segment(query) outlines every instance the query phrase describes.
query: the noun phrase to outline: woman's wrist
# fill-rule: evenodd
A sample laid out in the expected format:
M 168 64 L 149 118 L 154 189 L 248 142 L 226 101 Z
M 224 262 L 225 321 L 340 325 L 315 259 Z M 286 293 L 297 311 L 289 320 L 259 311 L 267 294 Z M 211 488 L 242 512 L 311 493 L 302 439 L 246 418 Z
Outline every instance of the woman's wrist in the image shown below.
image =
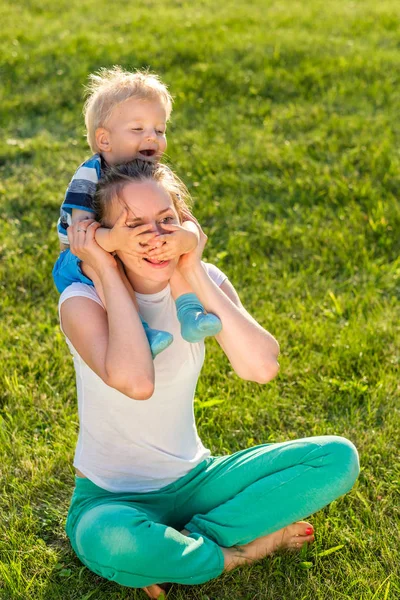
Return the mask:
M 118 270 L 118 266 L 116 261 L 113 257 L 113 262 L 108 260 L 101 264 L 94 266 L 93 267 L 99 277 L 103 281 L 109 278 L 114 278 L 116 277 L 121 278 Z
M 187 265 L 181 265 L 183 266 L 178 265 L 179 270 L 187 282 L 191 284 L 191 283 L 195 282 L 205 275 L 207 275 L 200 260 L 199 260 Z

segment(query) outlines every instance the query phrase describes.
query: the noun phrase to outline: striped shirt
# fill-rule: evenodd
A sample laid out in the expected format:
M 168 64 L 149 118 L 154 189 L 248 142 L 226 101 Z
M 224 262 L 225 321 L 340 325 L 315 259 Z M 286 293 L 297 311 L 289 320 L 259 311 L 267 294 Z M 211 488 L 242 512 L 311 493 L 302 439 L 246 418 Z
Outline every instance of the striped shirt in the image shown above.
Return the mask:
M 81 164 L 73 176 L 67 188 L 63 203 L 60 210 L 60 216 L 57 226 L 58 236 L 62 244 L 69 245 L 67 234 L 67 228 L 71 224 L 72 210 L 75 209 L 85 210 L 94 214 L 93 201 L 96 190 L 97 184 L 106 167 L 106 163 L 100 154 L 94 154 L 91 158 Z

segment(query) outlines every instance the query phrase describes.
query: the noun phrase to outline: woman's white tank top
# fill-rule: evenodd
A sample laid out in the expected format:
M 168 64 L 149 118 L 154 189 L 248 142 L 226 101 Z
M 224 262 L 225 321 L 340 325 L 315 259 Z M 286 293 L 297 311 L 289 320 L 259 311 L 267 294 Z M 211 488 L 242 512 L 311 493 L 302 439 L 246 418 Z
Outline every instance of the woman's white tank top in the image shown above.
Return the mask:
M 67 338 L 67 343 L 73 357 L 76 377 L 79 419 L 79 434 L 73 465 L 95 484 L 110 492 L 146 492 L 162 488 L 183 476 L 210 455 L 198 436 L 194 417 L 193 402 L 197 382 L 204 360 L 204 342 L 193 344 L 187 342 L 181 337 L 175 304 L 168 286 L 159 293 L 149 295 L 137 294 L 140 313 L 151 327 L 173 333 L 174 342 L 154 359 L 155 375 L 155 391 L 149 400 L 136 401 L 105 384 L 85 363 Z M 94 287 L 81 283 L 75 283 L 64 290 L 60 297 L 59 308 L 66 299 L 76 296 L 86 297 L 102 305 Z M 227 277 L 217 267 L 204 263 L 210 277 L 219 287 Z

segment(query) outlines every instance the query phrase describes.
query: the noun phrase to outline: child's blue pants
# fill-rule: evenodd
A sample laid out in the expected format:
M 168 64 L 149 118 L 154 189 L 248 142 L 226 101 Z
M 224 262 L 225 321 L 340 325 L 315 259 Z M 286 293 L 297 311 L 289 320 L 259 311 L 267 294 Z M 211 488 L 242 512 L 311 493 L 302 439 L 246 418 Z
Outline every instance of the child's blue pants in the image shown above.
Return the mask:
M 94 285 L 92 280 L 86 277 L 81 270 L 81 260 L 68 249 L 64 249 L 59 256 L 52 270 L 53 279 L 57 289 L 60 294 L 70 285 L 75 282 L 85 283 L 92 286 Z

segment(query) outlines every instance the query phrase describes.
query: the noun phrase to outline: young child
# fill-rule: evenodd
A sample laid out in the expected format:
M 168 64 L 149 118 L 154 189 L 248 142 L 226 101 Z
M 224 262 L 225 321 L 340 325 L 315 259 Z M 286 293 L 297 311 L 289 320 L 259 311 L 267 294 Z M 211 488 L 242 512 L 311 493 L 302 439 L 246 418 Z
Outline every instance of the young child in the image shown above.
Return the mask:
M 127 72 L 118 67 L 103 69 L 90 77 L 89 94 L 84 107 L 88 143 L 94 154 L 77 169 L 67 189 L 60 213 L 58 232 L 62 251 L 53 269 L 53 277 L 57 288 L 60 293 L 73 282 L 83 282 L 93 286 L 94 273 L 69 251 L 67 229 L 70 224 L 95 218 L 93 202 L 97 184 L 102 175 L 109 166 L 125 163 L 137 158 L 154 162 L 159 161 L 166 148 L 166 124 L 172 111 L 172 99 L 166 87 L 157 76 L 144 71 Z M 180 226 L 170 224 L 160 216 L 159 233 L 149 232 L 149 225 L 127 226 L 125 222 L 127 215 L 123 213 L 113 229 L 100 228 L 96 230 L 96 242 L 108 252 L 115 252 L 122 248 L 142 258 L 145 253 L 147 259 L 155 263 L 190 252 L 198 243 L 199 233 L 195 224 L 188 219 Z M 182 336 L 186 341 L 194 343 L 210 335 L 216 335 L 221 329 L 221 323 L 217 316 L 205 312 L 204 308 L 177 270 L 170 281 L 171 291 L 176 303 Z M 167 332 L 154 330 L 142 319 L 143 325 L 154 357 L 172 343 L 172 335 Z M 131 223 L 136 216 L 129 215 Z M 83 224 L 81 231 L 85 231 Z

